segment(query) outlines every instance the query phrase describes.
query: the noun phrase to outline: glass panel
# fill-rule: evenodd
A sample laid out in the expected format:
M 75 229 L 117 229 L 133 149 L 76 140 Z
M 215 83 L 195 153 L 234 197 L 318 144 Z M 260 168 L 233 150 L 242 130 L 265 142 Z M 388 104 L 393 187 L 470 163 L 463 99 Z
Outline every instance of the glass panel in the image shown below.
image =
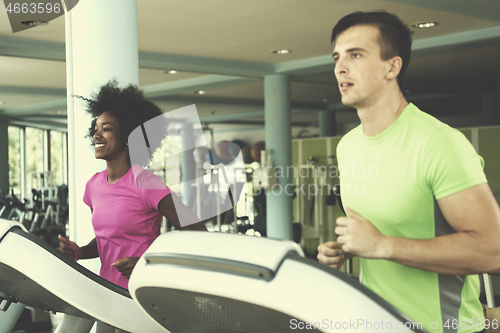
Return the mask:
M 9 191 L 12 192 L 13 191 L 16 196 L 20 197 L 21 172 L 20 167 L 20 128 L 13 126 L 8 126 L 8 141 L 9 149 L 8 147 L 9 161 Z
M 30 193 L 32 188 L 40 188 L 44 186 L 42 177 L 38 177 L 37 174 L 43 173 L 43 130 L 28 127 L 26 130 L 26 177 L 27 181 L 28 193 Z
M 64 166 L 63 159 L 63 132 L 50 131 L 50 155 L 51 159 L 50 164 L 52 176 L 52 185 L 58 186 L 63 184 L 66 182 L 63 178 L 63 170 Z

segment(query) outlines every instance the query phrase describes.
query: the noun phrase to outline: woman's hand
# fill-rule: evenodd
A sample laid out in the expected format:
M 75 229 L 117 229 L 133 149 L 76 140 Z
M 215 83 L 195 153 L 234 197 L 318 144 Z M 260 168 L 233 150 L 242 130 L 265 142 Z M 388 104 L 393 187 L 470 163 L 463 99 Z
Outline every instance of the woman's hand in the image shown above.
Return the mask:
M 125 257 L 119 259 L 114 263 L 111 265 L 113 266 L 120 271 L 122 275 L 129 279 L 132 272 L 140 257 Z
M 75 243 L 64 237 L 60 235 L 59 234 L 58 238 L 60 241 L 59 245 L 58 250 L 63 253 L 71 259 L 75 261 L 76 261 L 81 258 L 82 251 L 80 247 Z

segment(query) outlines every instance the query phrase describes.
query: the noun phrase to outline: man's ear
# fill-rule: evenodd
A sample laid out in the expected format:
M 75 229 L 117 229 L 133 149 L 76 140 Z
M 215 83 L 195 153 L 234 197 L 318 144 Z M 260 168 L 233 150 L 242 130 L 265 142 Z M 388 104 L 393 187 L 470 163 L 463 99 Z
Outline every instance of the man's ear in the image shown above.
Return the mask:
M 401 58 L 402 57 L 396 56 L 386 61 L 389 63 L 389 70 L 387 74 L 387 79 L 396 79 L 399 74 L 402 67 L 403 62 Z

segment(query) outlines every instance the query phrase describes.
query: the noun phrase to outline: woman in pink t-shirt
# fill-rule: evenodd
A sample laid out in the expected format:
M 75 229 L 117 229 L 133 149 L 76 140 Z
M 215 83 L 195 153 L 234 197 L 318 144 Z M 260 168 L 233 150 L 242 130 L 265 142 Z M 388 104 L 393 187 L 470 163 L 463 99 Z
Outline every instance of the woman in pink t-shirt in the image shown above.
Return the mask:
M 153 103 L 145 99 L 141 91 L 136 87 L 131 85 L 122 89 L 118 88 L 116 81 L 109 81 L 91 100 L 87 99 L 88 107 L 87 111 L 94 117 L 88 135 L 91 139 L 95 150 L 95 158 L 106 160 L 106 169 L 96 174 L 87 182 L 83 201 L 92 209 L 92 222 L 96 237 L 88 244 L 81 247 L 65 238 L 60 236 L 60 250 L 74 260 L 100 257 L 101 263 L 100 275 L 110 281 L 125 288 L 128 288 L 128 280 L 139 258 L 160 233 L 161 220 L 164 215 L 179 230 L 207 230 L 202 223 L 194 223 L 182 228 L 175 208 L 182 209 L 174 193 L 153 174 L 138 165 L 131 165 L 127 140 L 131 131 L 145 122 L 162 114 L 161 110 Z M 150 142 L 153 151 L 160 146 L 161 142 Z

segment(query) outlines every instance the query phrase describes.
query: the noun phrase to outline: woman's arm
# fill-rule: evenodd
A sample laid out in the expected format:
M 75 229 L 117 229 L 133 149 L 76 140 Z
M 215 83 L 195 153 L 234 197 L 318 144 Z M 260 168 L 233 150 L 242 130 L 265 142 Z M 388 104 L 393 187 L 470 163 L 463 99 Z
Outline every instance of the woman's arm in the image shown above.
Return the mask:
M 76 261 L 80 259 L 87 259 L 100 257 L 99 256 L 96 240 L 95 238 L 90 241 L 86 246 L 80 247 L 75 243 L 64 237 L 60 235 L 58 237 L 60 241 L 59 245 L 58 250 L 73 260 Z
M 59 245 L 58 250 L 73 260 L 76 261 L 80 259 L 88 259 L 100 257 L 99 256 L 96 239 L 92 239 L 86 246 L 80 247 L 75 243 L 64 237 L 60 235 L 57 237 L 60 241 Z M 91 213 L 93 213 L 93 209 L 91 209 Z
M 158 209 L 162 215 L 164 215 L 168 220 L 172 222 L 175 227 L 180 230 L 192 230 L 207 231 L 205 226 L 195 214 L 188 209 L 176 195 L 174 192 L 172 192 L 164 197 L 158 204 Z
M 208 231 L 205 227 L 196 216 L 196 215 L 189 211 L 189 210 L 173 192 L 167 195 L 159 202 L 158 207 L 159 212 L 172 222 L 177 229 L 184 230 L 195 230 Z M 117 260 L 116 262 L 112 264 L 121 274 L 127 278 L 129 278 L 139 258 L 140 257 L 125 257 Z M 88 250 L 90 254 L 91 243 L 88 243 Z M 178 210 L 180 210 L 181 219 L 179 217 Z M 180 221 L 182 219 L 182 220 L 183 228 Z

